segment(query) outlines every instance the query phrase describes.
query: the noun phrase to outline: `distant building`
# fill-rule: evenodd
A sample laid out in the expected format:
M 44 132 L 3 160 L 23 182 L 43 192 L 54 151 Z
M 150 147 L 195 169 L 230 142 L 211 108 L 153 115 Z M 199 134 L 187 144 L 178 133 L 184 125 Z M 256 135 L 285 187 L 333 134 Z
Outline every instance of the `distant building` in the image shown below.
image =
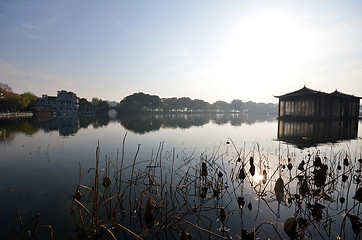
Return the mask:
M 66 115 L 77 114 L 79 105 L 78 100 L 74 94 L 68 92 L 63 90 L 64 91 L 58 91 L 57 97 L 45 95 L 42 95 L 42 97 L 37 99 L 35 109 L 48 109 L 53 112 L 60 115 Z
M 279 100 L 279 119 L 302 119 L 325 120 L 331 120 L 358 119 L 359 115 L 360 101 L 361 98 L 352 95 L 348 95 L 337 91 L 337 90 L 331 93 L 327 93 L 310 89 L 304 86 L 302 89 L 280 96 L 276 96 Z

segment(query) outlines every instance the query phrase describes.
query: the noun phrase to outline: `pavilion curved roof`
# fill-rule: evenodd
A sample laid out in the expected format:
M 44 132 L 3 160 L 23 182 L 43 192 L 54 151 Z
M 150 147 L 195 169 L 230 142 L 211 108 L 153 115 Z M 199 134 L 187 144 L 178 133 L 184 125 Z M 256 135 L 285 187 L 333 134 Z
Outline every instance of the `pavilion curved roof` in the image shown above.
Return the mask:
M 278 96 L 274 96 L 277 98 L 281 98 L 298 97 L 306 96 L 323 95 L 327 95 L 339 97 L 350 97 L 362 99 L 359 97 L 352 95 L 345 94 L 340 92 L 336 90 L 335 91 L 331 93 L 327 93 L 320 91 L 313 90 L 308 88 L 304 86 L 304 87 L 296 91 L 282 95 Z

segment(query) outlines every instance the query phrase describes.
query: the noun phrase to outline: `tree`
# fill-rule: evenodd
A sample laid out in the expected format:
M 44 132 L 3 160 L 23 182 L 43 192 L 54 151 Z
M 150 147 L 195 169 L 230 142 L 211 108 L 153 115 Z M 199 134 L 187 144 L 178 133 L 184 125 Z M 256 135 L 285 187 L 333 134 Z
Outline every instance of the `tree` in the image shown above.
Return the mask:
M 0 83 L 0 89 L 4 90 L 8 92 L 12 92 L 12 88 L 7 84 L 3 83 Z
M 140 93 L 135 93 L 126 97 L 120 102 L 118 111 L 132 112 L 151 111 L 153 111 L 162 107 L 162 103 L 161 100 L 158 96 L 146 94 L 142 92 L 138 92 Z
M 168 98 L 162 99 L 162 109 L 165 111 L 174 111 L 178 110 L 177 105 L 177 98 L 175 97 L 171 98 Z
M 194 99 L 196 100 L 192 100 L 192 110 L 197 111 L 206 111 L 210 104 L 204 101 L 199 99 Z
M 58 97 L 60 93 L 64 92 L 68 94 L 69 96 L 75 98 L 73 99 L 78 99 L 77 95 L 73 92 L 72 91 L 60 90 L 62 91 L 57 91 Z
M 240 100 L 234 99 L 236 100 L 232 100 L 230 104 L 230 110 L 235 111 L 240 111 L 240 112 L 244 110 L 244 105 L 242 101 Z
M 93 97 L 91 101 L 91 104 L 95 107 L 99 106 L 98 105 L 102 100 L 96 97 Z
M 154 95 L 153 95 L 151 96 L 150 97 L 148 103 L 147 102 L 146 107 L 152 110 L 153 111 L 162 107 L 162 103 L 159 97 Z
M 13 93 L 11 87 L 10 88 L 7 84 L 1 83 L 0 84 L 0 111 L 18 111 L 20 107 L 19 108 L 19 103 L 20 95 Z
M 90 103 L 87 99 L 83 98 L 81 98 L 78 100 L 79 108 L 78 107 L 79 111 L 79 112 L 83 112 L 84 113 L 88 112 L 92 112 L 96 109 L 91 102 Z
M 103 100 L 96 97 L 93 97 L 91 101 L 91 105 L 95 108 L 97 113 L 100 113 L 104 114 L 104 113 L 108 112 L 110 107 L 107 101 L 103 101 Z
M 177 100 L 177 105 L 180 110 L 184 110 L 188 111 L 192 109 L 192 100 L 188 97 L 182 97 Z
M 20 95 L 20 99 L 18 99 L 18 105 L 21 110 L 31 110 L 36 102 L 37 96 L 30 92 L 26 92 Z
M 223 101 L 218 101 L 214 103 L 213 103 L 211 107 L 212 110 L 219 112 L 228 112 L 229 110 L 229 104 L 227 102 Z

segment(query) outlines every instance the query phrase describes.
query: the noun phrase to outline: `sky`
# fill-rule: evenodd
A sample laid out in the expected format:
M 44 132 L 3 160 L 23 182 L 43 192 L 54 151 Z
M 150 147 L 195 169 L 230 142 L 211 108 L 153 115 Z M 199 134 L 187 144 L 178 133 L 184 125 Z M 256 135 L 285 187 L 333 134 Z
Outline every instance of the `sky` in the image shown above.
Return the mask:
M 142 92 L 163 98 L 176 97 L 189 97 L 193 99 L 201 99 L 210 103 L 220 100 L 229 102 L 235 100 L 275 103 L 279 100 L 274 97 L 306 87 L 325 92 L 337 91 L 362 97 L 362 1 L 310 0 L 269 1 L 258 0 L 254 1 L 186 0 L 181 1 L 161 0 L 98 1 L 92 0 L 16 0 L 0 0 L 0 82 L 9 84 L 16 93 L 31 92 L 39 96 L 43 94 L 56 95 L 59 90 L 73 91 L 80 97 L 90 99 L 94 97 L 118 102 L 128 95 L 138 92 Z

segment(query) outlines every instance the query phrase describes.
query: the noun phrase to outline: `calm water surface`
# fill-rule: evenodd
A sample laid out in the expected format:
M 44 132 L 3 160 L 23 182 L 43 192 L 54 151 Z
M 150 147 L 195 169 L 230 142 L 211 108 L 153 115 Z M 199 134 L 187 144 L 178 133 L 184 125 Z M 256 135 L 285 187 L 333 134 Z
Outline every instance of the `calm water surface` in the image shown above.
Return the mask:
M 19 229 L 19 218 L 16 212 L 20 211 L 24 224 L 40 213 L 39 225 L 51 225 L 57 238 L 70 239 L 78 237 L 71 211 L 74 193 L 79 181 L 86 185 L 90 183 L 95 165 L 95 151 L 99 142 L 101 167 L 105 167 L 105 159 L 110 160 L 114 165 L 119 164 L 123 138 L 127 132 L 125 144 L 125 166 L 131 166 L 138 146 L 140 144 L 137 162 L 154 159 L 161 144 L 163 144 L 162 154 L 166 155 L 166 161 L 170 160 L 170 154 L 175 148 L 175 166 L 182 167 L 185 158 L 190 157 L 199 168 L 204 158 L 215 156 L 223 172 L 228 172 L 229 189 L 222 202 L 227 208 L 227 219 L 224 227 L 234 239 L 240 238 L 242 227 L 251 230 L 264 222 L 272 222 L 284 239 L 283 222 L 301 209 L 311 209 L 312 214 L 303 213 L 307 222 L 318 227 L 306 229 L 307 236 L 319 239 L 337 239 L 343 225 L 343 237 L 355 237 L 349 220 L 344 220 L 343 214 L 349 210 L 355 215 L 361 217 L 355 206 L 359 202 L 351 198 L 355 194 L 359 184 L 354 180 L 360 177 L 352 171 L 340 172 L 333 170 L 336 180 L 343 172 L 351 179 L 344 183 L 338 180 L 332 189 L 326 185 L 325 191 L 334 200 L 328 201 L 312 198 L 298 206 L 296 196 L 301 183 L 293 182 L 299 163 L 303 160 L 313 159 L 319 154 L 328 164 L 329 169 L 334 169 L 347 154 L 351 167 L 358 168 L 357 159 L 361 158 L 361 122 L 357 122 L 356 138 L 300 149 L 288 143 L 278 141 L 278 122 L 275 115 L 155 115 L 151 116 L 123 117 L 119 119 L 101 119 L 69 117 L 41 121 L 29 120 L 0 120 L 0 183 L 0 206 L 1 210 L 0 227 L 0 239 L 8 239 Z M 257 193 L 264 188 L 259 179 L 248 175 L 243 184 L 236 176 L 242 165 L 235 162 L 238 156 L 242 157 L 247 174 L 249 170 L 249 157 L 254 156 L 258 172 L 265 168 L 274 184 L 279 176 L 283 178 L 285 185 L 285 195 L 282 201 L 276 201 L 274 185 L 270 184 L 265 187 L 265 195 L 263 201 Z M 235 200 L 240 196 L 252 205 L 252 210 L 245 205 L 241 210 Z M 263 229 L 268 235 L 260 234 L 261 238 L 268 236 L 277 237 L 272 227 L 268 225 Z M 323 205 L 323 211 L 315 213 L 316 203 Z M 221 222 L 217 220 L 211 231 L 218 231 L 216 226 L 221 227 Z M 48 228 L 42 228 L 39 235 L 47 236 Z M 293 170 L 283 169 L 289 163 L 293 164 Z M 338 201 L 343 195 L 348 200 L 344 203 Z M 218 212 L 209 214 L 219 219 Z M 140 163 L 139 168 L 146 167 Z M 321 213 L 320 218 L 314 215 Z M 332 171 L 328 172 L 331 179 Z M 165 170 L 171 168 L 166 165 Z

